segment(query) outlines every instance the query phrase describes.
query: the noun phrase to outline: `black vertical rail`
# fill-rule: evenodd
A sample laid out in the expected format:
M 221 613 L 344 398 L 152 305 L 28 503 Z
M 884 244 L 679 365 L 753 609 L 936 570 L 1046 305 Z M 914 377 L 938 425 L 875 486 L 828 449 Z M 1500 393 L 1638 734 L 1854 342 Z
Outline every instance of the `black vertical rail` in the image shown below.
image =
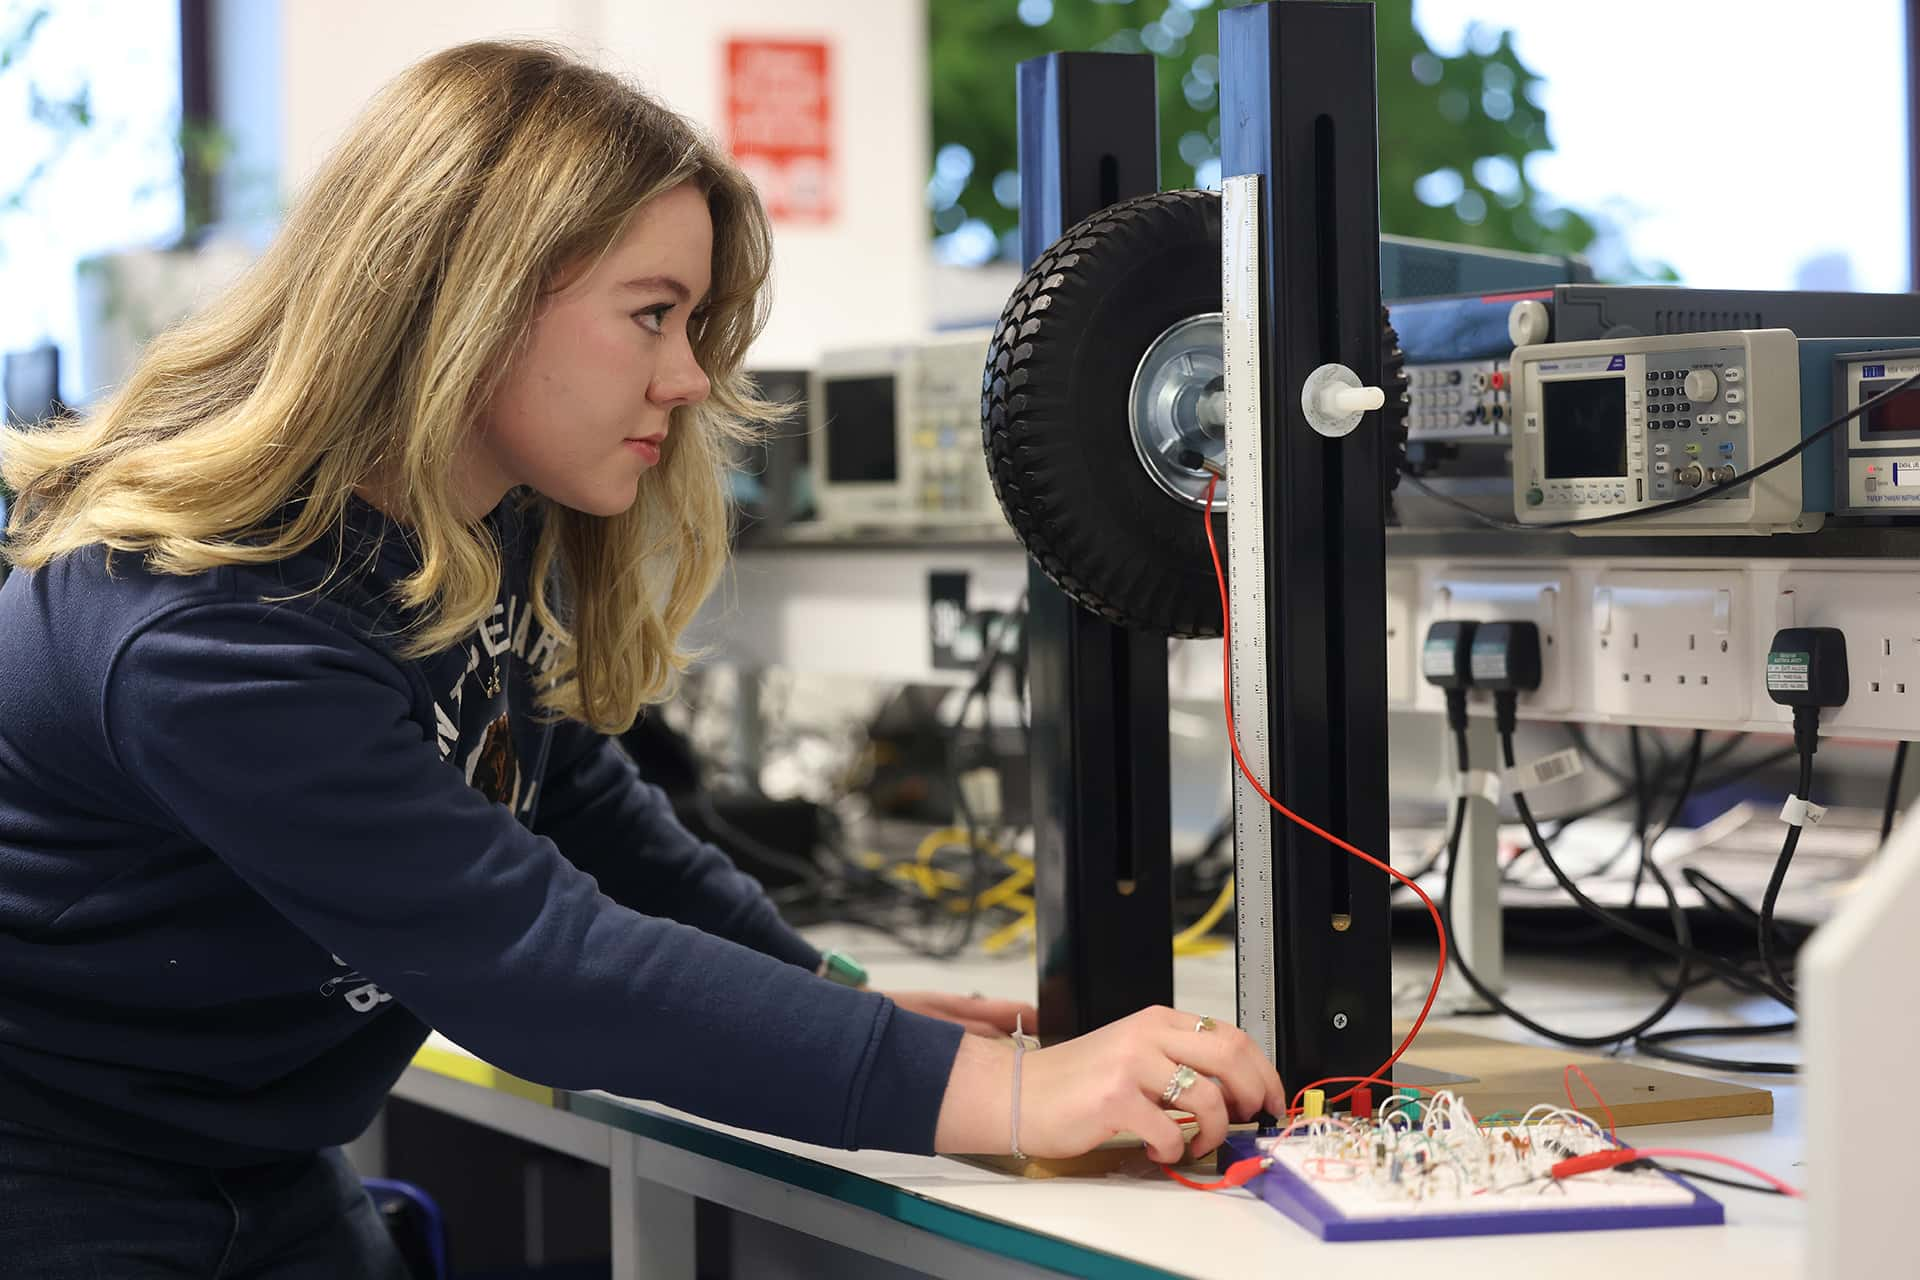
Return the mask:
M 1028 644 L 1041 1024 L 1050 1039 L 1079 1035 L 1140 1009 L 1172 1001 L 1169 742 L 1166 641 L 1160 637 L 1119 629 L 1076 605 L 1030 563 Z M 1114 202 L 1158 191 L 1158 141 L 1153 58 L 1147 55 L 1055 54 L 1021 63 L 1018 73 L 1022 262 L 1030 266 L 1068 227 Z
M 1907 143 L 1909 210 L 1910 289 L 1920 290 L 1920 0 L 1905 0 L 1904 15 L 1906 57 Z
M 197 235 L 218 216 L 218 185 L 215 175 L 200 162 L 205 142 L 191 132 L 214 129 L 218 118 L 213 67 L 214 19 L 211 0 L 178 0 L 181 76 L 181 169 L 184 224 L 190 237 Z
M 1375 414 L 1344 440 L 1324 439 L 1307 424 L 1298 397 L 1308 374 L 1325 362 L 1345 363 L 1370 385 L 1379 384 L 1381 353 L 1378 245 L 1378 181 L 1373 8 L 1369 4 L 1284 0 L 1222 11 L 1220 18 L 1224 174 L 1260 174 L 1263 470 L 1266 535 L 1268 727 L 1273 773 L 1268 788 L 1295 811 L 1384 860 L 1388 849 L 1383 446 Z M 1326 1076 L 1368 1074 L 1391 1052 L 1388 878 L 1275 814 L 1271 825 L 1277 1066 L 1292 1088 Z

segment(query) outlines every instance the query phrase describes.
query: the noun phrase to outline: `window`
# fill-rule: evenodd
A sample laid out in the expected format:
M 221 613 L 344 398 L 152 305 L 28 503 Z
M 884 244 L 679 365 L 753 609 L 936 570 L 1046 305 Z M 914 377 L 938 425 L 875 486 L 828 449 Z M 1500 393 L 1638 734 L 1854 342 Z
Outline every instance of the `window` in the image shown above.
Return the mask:
M 76 355 L 79 343 L 77 280 L 80 261 L 103 251 L 171 242 L 181 233 L 183 217 L 177 138 L 180 118 L 180 65 L 177 5 L 169 3 L 126 4 L 115 0 L 62 0 L 57 4 L 0 0 L 0 53 L 12 53 L 0 76 L 0 194 L 0 350 L 16 351 L 51 342 L 61 350 L 63 391 L 70 400 L 82 398 Z
M 1905 290 L 1910 288 L 1905 27 L 1898 0 L 1828 0 L 1815 15 L 1791 22 L 1748 6 L 1676 4 L 1668 0 L 1617 0 L 1604 6 L 1516 0 L 1417 0 L 1414 19 L 1436 52 L 1446 56 L 1470 47 L 1486 53 L 1506 27 L 1520 60 L 1544 80 L 1534 91 L 1549 121 L 1554 150 L 1527 159 L 1527 176 L 1557 203 L 1598 217 L 1606 232 L 1590 252 L 1601 278 L 1627 278 L 1638 267 L 1669 266 L 1683 284 L 1715 288 Z

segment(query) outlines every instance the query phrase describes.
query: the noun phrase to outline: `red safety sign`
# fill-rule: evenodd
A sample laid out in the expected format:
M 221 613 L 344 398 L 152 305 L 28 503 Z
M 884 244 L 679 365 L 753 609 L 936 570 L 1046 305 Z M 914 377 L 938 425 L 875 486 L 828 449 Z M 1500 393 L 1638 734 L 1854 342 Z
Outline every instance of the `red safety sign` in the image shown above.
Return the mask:
M 771 217 L 780 221 L 821 223 L 832 219 L 836 211 L 836 188 L 832 151 L 830 57 L 829 45 L 822 41 L 735 39 L 727 42 L 726 113 L 729 146 L 735 158 L 755 184 Z

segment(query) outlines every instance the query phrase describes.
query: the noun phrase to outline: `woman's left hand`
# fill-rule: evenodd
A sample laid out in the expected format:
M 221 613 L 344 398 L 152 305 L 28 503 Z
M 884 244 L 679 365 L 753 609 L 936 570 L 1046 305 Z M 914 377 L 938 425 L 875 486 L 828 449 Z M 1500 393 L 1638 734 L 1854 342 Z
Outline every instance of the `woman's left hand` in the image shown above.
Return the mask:
M 1016 1018 L 1020 1019 L 1024 1031 L 1029 1034 L 1037 1033 L 1038 1013 L 1033 1005 L 1019 1002 L 991 999 L 981 996 L 963 996 L 931 991 L 882 992 L 902 1008 L 924 1015 L 958 1023 L 970 1033 L 997 1038 L 1009 1035 L 1014 1031 Z

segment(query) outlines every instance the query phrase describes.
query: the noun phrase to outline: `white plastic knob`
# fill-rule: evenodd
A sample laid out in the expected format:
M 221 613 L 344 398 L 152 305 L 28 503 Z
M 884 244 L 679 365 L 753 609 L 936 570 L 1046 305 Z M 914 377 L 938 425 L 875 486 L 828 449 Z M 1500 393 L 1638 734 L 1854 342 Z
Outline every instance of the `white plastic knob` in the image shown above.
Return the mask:
M 1315 431 L 1330 438 L 1344 437 L 1356 428 L 1365 412 L 1381 408 L 1386 401 L 1383 388 L 1364 385 L 1358 375 L 1344 365 L 1329 363 L 1314 370 L 1303 385 L 1300 400 L 1303 413 Z
M 1384 390 L 1377 387 L 1350 387 L 1334 385 L 1322 388 L 1319 400 L 1322 410 L 1331 415 L 1344 415 L 1381 409 L 1385 402 Z
M 1714 400 L 1718 393 L 1719 388 L 1718 379 L 1712 371 L 1703 369 L 1695 369 L 1688 373 L 1684 382 L 1684 390 L 1691 401 L 1705 403 Z
M 1509 337 L 1515 347 L 1544 343 L 1549 336 L 1551 325 L 1551 315 L 1544 303 L 1534 299 L 1527 299 L 1514 304 L 1509 313 L 1508 322 Z

